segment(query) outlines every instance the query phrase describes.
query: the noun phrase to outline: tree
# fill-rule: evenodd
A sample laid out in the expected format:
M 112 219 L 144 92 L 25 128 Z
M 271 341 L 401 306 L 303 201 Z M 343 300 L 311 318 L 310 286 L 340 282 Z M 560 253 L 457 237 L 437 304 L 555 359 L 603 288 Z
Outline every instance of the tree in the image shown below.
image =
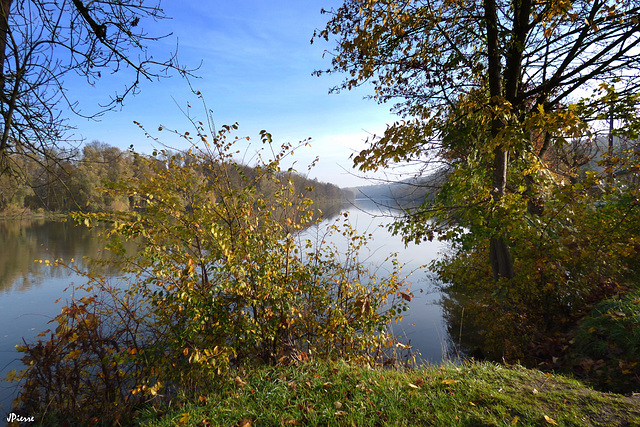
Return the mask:
M 602 120 L 615 116 L 622 134 L 637 135 L 638 121 L 636 110 L 640 85 L 637 54 L 640 41 L 640 1 L 504 0 L 462 1 L 446 0 L 348 0 L 338 9 L 327 12 L 332 16 L 325 29 L 316 32 L 313 38 L 336 39 L 331 68 L 317 73 L 346 72 L 349 76 L 333 90 L 351 89 L 369 82 L 373 86 L 374 98 L 380 102 L 397 101 L 395 109 L 404 119 L 389 126 L 381 137 L 370 139 L 369 146 L 353 158 L 356 166 L 365 171 L 413 160 L 445 161 L 452 170 L 443 200 L 448 200 L 437 213 L 430 202 L 409 216 L 399 228 L 410 240 L 433 234 L 433 226 L 425 219 L 443 218 L 443 211 L 473 223 L 479 221 L 490 242 L 490 260 L 495 281 L 511 279 L 515 272 L 509 244 L 509 223 L 519 214 L 541 214 L 543 210 L 543 189 L 551 177 L 544 157 L 551 146 L 562 146 L 568 139 L 591 134 Z
M 20 1 L 2 0 L 0 4 L 0 96 L 0 174 L 19 172 L 17 163 L 12 161 L 18 156 L 47 158 L 53 151 L 62 156 L 68 154 L 63 143 L 71 127 L 63 115 L 67 107 L 76 114 L 93 117 L 120 105 L 128 95 L 137 92 L 141 80 L 151 80 L 164 76 L 172 69 L 184 75 L 190 73 L 178 63 L 174 53 L 165 61 L 158 61 L 148 54 L 147 44 L 165 37 L 149 35 L 142 27 L 144 21 L 164 19 L 165 15 L 159 4 L 150 5 L 142 0 L 57 1 L 43 0 Z M 87 115 L 81 112 L 77 101 L 69 98 L 64 87 L 65 77 L 72 73 L 85 77 L 88 84 L 93 85 L 102 79 L 105 69 L 115 74 L 127 69 L 133 73 L 132 80 L 121 92 L 115 94 L 98 112 Z

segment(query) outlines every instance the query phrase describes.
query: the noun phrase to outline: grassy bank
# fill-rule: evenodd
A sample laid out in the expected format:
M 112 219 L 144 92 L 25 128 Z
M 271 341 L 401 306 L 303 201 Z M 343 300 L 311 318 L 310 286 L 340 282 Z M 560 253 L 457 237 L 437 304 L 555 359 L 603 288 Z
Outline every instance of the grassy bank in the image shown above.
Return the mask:
M 465 426 L 615 426 L 640 425 L 640 398 L 596 392 L 577 381 L 515 366 L 509 367 L 486 363 L 471 363 L 458 367 L 450 365 L 428 367 L 409 372 L 370 369 L 340 362 L 332 363 L 311 362 L 291 367 L 263 367 L 239 372 L 222 383 L 216 393 L 175 401 L 168 406 L 146 409 L 137 420 L 140 426 L 227 426 L 336 425 L 353 426 L 414 425 Z

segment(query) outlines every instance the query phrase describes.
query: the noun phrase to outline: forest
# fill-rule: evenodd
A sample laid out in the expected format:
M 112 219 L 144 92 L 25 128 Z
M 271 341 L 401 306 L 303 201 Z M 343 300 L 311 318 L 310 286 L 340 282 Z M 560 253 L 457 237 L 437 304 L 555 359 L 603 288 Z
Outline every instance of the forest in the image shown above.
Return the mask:
M 128 210 L 133 208 L 133 199 L 125 195 L 115 197 L 100 190 L 108 183 L 113 183 L 139 176 L 144 172 L 140 169 L 144 163 L 140 159 L 143 155 L 137 154 L 130 150 L 123 150 L 98 141 L 94 141 L 85 145 L 79 150 L 74 150 L 62 156 L 58 155 L 42 156 L 36 158 L 15 156 L 11 160 L 19 174 L 4 174 L 0 176 L 0 216 L 10 217 L 38 213 L 69 213 L 74 211 L 95 212 L 118 210 Z M 325 206 L 339 204 L 344 197 L 340 188 L 332 184 L 319 182 L 315 179 L 310 179 L 293 171 L 281 171 L 280 177 L 291 181 L 297 193 L 307 195 L 320 205 Z M 152 157 L 159 166 L 172 158 L 186 164 L 194 160 L 186 153 L 169 150 Z M 238 164 L 239 170 L 235 173 L 232 184 L 240 185 L 240 173 L 251 178 L 257 177 L 257 172 L 250 165 Z M 258 190 L 267 195 L 273 192 L 263 183 Z

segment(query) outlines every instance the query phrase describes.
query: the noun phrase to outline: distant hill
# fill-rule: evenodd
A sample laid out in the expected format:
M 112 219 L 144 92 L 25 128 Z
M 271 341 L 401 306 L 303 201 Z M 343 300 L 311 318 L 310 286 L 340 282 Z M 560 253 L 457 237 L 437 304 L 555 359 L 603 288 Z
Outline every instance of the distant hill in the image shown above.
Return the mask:
M 426 199 L 433 198 L 446 179 L 447 171 L 441 170 L 427 176 L 411 178 L 406 180 L 375 185 L 362 186 L 345 189 L 344 192 L 349 194 L 348 200 L 368 200 L 384 202 L 388 206 L 396 205 L 403 206 L 409 204 L 421 203 Z

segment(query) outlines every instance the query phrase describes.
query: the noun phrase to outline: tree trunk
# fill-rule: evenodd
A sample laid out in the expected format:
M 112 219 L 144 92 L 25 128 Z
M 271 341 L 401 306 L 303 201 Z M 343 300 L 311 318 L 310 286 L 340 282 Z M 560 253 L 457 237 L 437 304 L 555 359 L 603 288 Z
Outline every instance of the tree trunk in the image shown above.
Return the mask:
M 488 81 L 491 99 L 491 103 L 498 101 L 502 96 L 502 74 L 498 41 L 498 20 L 495 0 L 485 0 L 484 4 L 487 23 Z M 513 278 L 513 260 L 510 251 L 506 234 L 498 228 L 490 239 L 490 261 L 496 283 L 500 278 L 509 280 Z M 499 204 L 505 194 L 508 168 L 508 152 L 504 144 L 498 144 L 494 151 L 493 176 L 493 200 L 495 204 Z M 496 139 L 504 125 L 498 117 L 492 119 L 491 135 L 492 139 Z
M 490 239 L 490 262 L 492 267 L 494 278 L 496 282 L 502 278 L 509 280 L 513 278 L 514 274 L 513 260 L 508 243 L 508 239 L 505 233 L 498 228 Z M 508 154 L 502 146 L 498 146 L 494 152 L 493 179 L 494 203 L 499 204 L 506 191 L 508 163 Z
M 12 0 L 0 0 L 0 96 L 4 99 L 5 95 L 5 84 L 6 80 L 4 72 L 4 68 L 6 57 L 6 49 L 9 26 L 8 19 L 10 11 Z M 0 107 L 3 117 L 3 122 L 0 128 L 0 165 L 4 157 L 8 147 L 8 133 L 6 127 L 9 125 L 10 117 L 6 117 L 7 112 L 4 105 Z M 5 169 L 4 168 L 0 169 L 0 176 Z M 4 100 L 0 101 L 4 104 Z

